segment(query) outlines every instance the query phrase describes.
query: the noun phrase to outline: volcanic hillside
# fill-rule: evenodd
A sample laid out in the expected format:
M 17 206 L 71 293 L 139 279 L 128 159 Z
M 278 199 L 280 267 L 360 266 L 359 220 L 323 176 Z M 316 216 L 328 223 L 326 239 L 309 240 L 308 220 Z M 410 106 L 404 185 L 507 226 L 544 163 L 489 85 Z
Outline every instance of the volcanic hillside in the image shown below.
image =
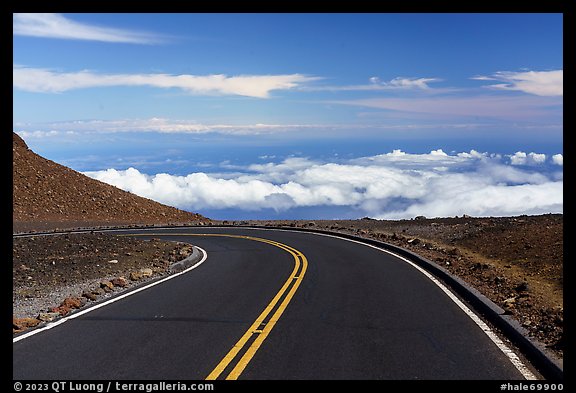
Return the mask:
M 43 229 L 60 229 L 87 226 L 98 226 L 140 224 L 196 223 L 210 221 L 203 216 L 167 206 L 133 194 L 88 177 L 71 169 L 44 158 L 31 151 L 21 137 L 13 132 L 13 232 Z

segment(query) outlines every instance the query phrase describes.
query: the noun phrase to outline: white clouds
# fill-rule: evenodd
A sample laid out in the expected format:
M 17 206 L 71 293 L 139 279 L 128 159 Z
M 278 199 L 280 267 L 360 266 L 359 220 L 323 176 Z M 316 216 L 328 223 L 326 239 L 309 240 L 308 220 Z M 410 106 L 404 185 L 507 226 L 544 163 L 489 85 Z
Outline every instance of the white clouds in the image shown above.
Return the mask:
M 183 120 L 154 117 L 147 119 L 86 120 L 79 120 L 45 123 L 14 123 L 14 130 L 24 138 L 35 138 L 76 134 L 131 133 L 193 134 L 202 134 L 215 133 L 227 135 L 254 135 L 273 134 L 291 132 L 322 132 L 326 130 L 349 130 L 350 126 L 338 125 L 308 124 L 265 124 L 261 123 L 249 124 L 205 124 L 190 120 Z M 363 127 L 353 126 L 357 129 Z
M 440 81 L 440 79 L 436 78 L 409 78 L 397 77 L 393 79 L 388 82 L 383 82 L 377 77 L 372 77 L 368 80 L 374 85 L 379 86 L 385 88 L 390 88 L 411 89 L 415 88 L 420 89 L 429 89 L 428 83 Z
M 47 138 L 61 135 L 62 133 L 59 131 L 53 130 L 47 131 L 41 130 L 38 130 L 34 131 L 18 131 L 17 134 L 21 137 L 26 140 L 29 139 L 36 139 Z M 74 132 L 70 131 L 66 134 L 71 136 Z
M 448 155 L 441 149 L 434 150 L 425 154 L 412 154 L 396 149 L 391 152 L 374 156 L 361 158 L 350 160 L 350 163 L 365 165 L 373 165 L 406 169 L 411 170 L 426 168 L 444 171 L 448 168 L 462 168 L 488 156 L 487 153 L 479 153 L 474 150 L 468 153 L 464 152 L 453 155 Z
M 462 152 L 457 154 L 458 157 L 469 158 L 483 158 L 487 156 L 487 153 L 481 153 L 477 151 L 472 149 L 470 152 Z
M 421 117 L 438 118 L 446 117 L 451 118 L 471 117 L 477 119 L 499 119 L 509 121 L 544 120 L 548 122 L 552 119 L 561 119 L 563 88 L 563 69 L 553 71 L 497 72 L 489 76 L 475 76 L 470 79 L 485 81 L 496 81 L 503 82 L 485 86 L 490 92 L 483 92 L 473 88 L 451 87 L 431 88 L 429 83 L 442 81 L 438 78 L 395 78 L 389 81 L 383 81 L 377 76 L 369 77 L 369 84 L 352 86 L 314 86 L 305 90 L 354 91 L 385 91 L 390 94 L 384 94 L 348 99 L 341 98 L 323 102 L 327 104 L 340 104 L 379 109 L 409 114 L 413 119 L 415 114 Z M 528 94 L 502 94 L 502 91 L 516 91 Z
M 195 173 L 184 176 L 174 176 L 166 174 L 159 174 L 152 176 L 145 175 L 132 167 L 123 172 L 112 169 L 96 172 L 87 172 L 86 174 L 96 179 L 113 185 L 141 196 L 156 200 L 169 205 L 190 207 L 194 209 L 211 208 L 235 208 L 247 210 L 257 210 L 263 208 L 274 208 L 274 194 L 284 194 L 282 187 L 256 179 L 241 180 L 216 178 L 203 173 Z
M 300 85 L 318 78 L 298 74 L 282 75 L 251 75 L 229 76 L 219 74 L 202 76 L 194 75 L 146 74 L 99 74 L 88 71 L 70 72 L 57 72 L 45 69 L 13 66 L 13 86 L 24 91 L 50 93 L 57 93 L 77 89 L 117 86 L 146 86 L 160 88 L 179 88 L 190 94 L 219 95 L 236 95 L 259 98 L 268 98 L 271 91 L 292 89 Z
M 501 90 L 510 90 L 521 91 L 525 93 L 541 96 L 563 96 L 563 70 L 555 70 L 551 71 L 531 71 L 519 72 L 503 71 L 497 72 L 490 76 L 477 76 L 471 79 L 487 81 L 500 81 L 505 83 L 489 85 L 489 88 Z
M 91 25 L 77 22 L 69 19 L 59 14 L 47 13 L 13 13 L 13 34 L 15 35 L 62 39 L 79 40 L 87 40 L 117 43 L 146 44 L 153 44 L 162 42 L 161 37 L 148 33 Z
M 331 91 L 335 92 L 342 91 L 390 91 L 431 90 L 429 83 L 442 81 L 438 78 L 414 78 L 396 77 L 389 81 L 382 81 L 377 75 L 369 78 L 369 84 L 333 86 L 307 86 L 298 90 L 309 91 Z
M 540 154 L 532 152 L 527 154 L 527 153 L 519 151 L 514 154 L 510 156 L 510 161 L 512 165 L 536 165 L 544 163 L 546 160 L 546 154 Z
M 467 214 L 480 216 L 499 215 L 534 214 L 563 211 L 562 173 L 550 176 L 543 172 L 529 171 L 506 163 L 501 156 L 473 151 L 450 155 L 439 149 L 426 154 L 409 154 L 399 150 L 376 156 L 338 162 L 320 162 L 302 158 L 292 158 L 279 163 L 251 165 L 243 172 L 225 176 L 207 173 L 193 173 L 186 176 L 177 176 L 166 174 L 146 175 L 133 168 L 123 171 L 113 169 L 86 173 L 92 177 L 145 197 L 192 211 L 230 208 L 252 211 L 269 208 L 281 211 L 304 207 L 336 206 L 357 211 L 362 215 L 383 218 L 406 218 L 422 215 L 433 217 Z M 534 153 L 525 157 L 541 163 L 541 155 Z M 521 153 L 509 157 L 521 158 Z M 554 162 L 561 161 L 556 154 Z
M 538 184 L 509 185 L 487 184 L 480 183 L 475 185 L 465 181 L 461 184 L 454 185 L 455 179 L 447 178 L 430 187 L 430 193 L 419 201 L 409 206 L 405 210 L 388 212 L 375 217 L 382 219 L 397 219 L 417 216 L 422 214 L 428 217 L 441 217 L 461 215 L 466 214 L 474 216 L 507 216 L 529 214 L 562 213 L 563 209 L 563 181 L 557 181 Z M 458 192 L 451 192 L 454 188 Z
M 561 154 L 556 154 L 552 156 L 552 160 L 554 164 L 561 166 L 563 166 L 563 155 Z

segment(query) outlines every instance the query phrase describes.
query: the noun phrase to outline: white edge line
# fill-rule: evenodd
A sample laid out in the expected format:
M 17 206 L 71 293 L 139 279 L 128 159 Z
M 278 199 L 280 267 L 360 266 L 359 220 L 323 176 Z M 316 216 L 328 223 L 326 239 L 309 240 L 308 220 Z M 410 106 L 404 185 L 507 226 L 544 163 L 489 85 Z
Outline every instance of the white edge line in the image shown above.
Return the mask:
M 421 267 L 406 258 L 391 251 L 355 240 L 326 234 L 318 234 L 322 235 L 346 240 L 371 247 L 394 256 L 409 264 L 422 273 L 441 289 L 458 307 L 464 311 L 466 315 L 472 319 L 480 328 L 494 343 L 509 359 L 511 363 L 515 366 L 525 379 L 530 380 L 537 380 L 537 378 L 520 359 L 517 354 L 506 345 L 481 318 L 468 307 L 443 284 L 438 279 Z
M 31 331 L 14 338 L 13 339 L 13 343 L 24 339 L 41 332 L 55 327 L 66 322 L 67 321 L 78 317 L 92 311 L 132 295 L 149 288 L 186 273 L 198 267 L 206 260 L 208 255 L 206 251 L 198 246 L 194 246 L 202 252 L 203 256 L 201 260 L 192 266 L 180 272 L 172 274 L 162 279 L 136 289 L 132 290 L 103 302 L 88 308 L 72 314 L 70 316 L 59 319 L 57 321 L 48 323 L 46 326 Z

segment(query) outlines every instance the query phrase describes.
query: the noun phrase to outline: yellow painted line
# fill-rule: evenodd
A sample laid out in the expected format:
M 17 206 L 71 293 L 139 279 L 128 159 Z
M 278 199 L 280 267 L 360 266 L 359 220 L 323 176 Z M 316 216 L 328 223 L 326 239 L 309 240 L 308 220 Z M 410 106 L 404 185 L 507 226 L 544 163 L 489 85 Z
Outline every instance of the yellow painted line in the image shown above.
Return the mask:
M 257 336 L 233 368 L 225 378 L 228 380 L 234 380 L 238 378 L 247 366 L 282 315 L 293 297 L 304 277 L 308 264 L 307 258 L 299 251 L 285 244 L 267 239 L 248 236 L 221 234 L 160 233 L 136 234 L 143 236 L 157 236 L 161 235 L 180 236 L 200 236 L 223 237 L 238 238 L 266 243 L 280 248 L 289 253 L 294 257 L 295 265 L 293 270 L 290 275 L 281 288 L 270 302 L 244 334 L 206 378 L 206 380 L 216 380 L 230 364 L 237 358 L 239 353 L 243 349 L 255 333 Z M 263 328 L 259 328 L 275 308 L 276 310 Z M 287 293 L 280 305 L 276 308 L 277 304 L 287 291 Z
M 287 282 L 295 282 L 281 304 L 276 311 L 266 326 L 245 353 L 234 368 L 226 378 L 227 380 L 238 379 L 238 378 L 262 344 L 281 316 L 294 295 L 300 284 L 307 268 L 307 260 L 301 253 L 302 263 L 303 265 L 301 273 L 296 282 L 291 276 Z M 294 255 L 296 262 L 298 259 L 297 254 L 290 251 L 288 251 Z

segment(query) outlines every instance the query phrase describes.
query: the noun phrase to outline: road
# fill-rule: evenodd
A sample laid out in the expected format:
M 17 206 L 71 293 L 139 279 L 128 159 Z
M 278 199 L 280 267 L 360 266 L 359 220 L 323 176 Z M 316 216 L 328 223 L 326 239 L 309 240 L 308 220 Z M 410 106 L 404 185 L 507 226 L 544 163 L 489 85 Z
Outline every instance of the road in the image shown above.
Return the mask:
M 436 283 L 408 262 L 374 247 L 335 237 L 301 232 L 239 228 L 197 227 L 139 231 L 138 235 L 189 242 L 206 250 L 207 258 L 192 270 L 13 343 L 13 379 L 60 380 L 84 379 L 131 380 L 271 379 L 284 380 L 361 379 L 365 380 L 388 379 L 492 379 L 507 380 L 531 378 L 530 371 L 498 346 L 482 328 Z

